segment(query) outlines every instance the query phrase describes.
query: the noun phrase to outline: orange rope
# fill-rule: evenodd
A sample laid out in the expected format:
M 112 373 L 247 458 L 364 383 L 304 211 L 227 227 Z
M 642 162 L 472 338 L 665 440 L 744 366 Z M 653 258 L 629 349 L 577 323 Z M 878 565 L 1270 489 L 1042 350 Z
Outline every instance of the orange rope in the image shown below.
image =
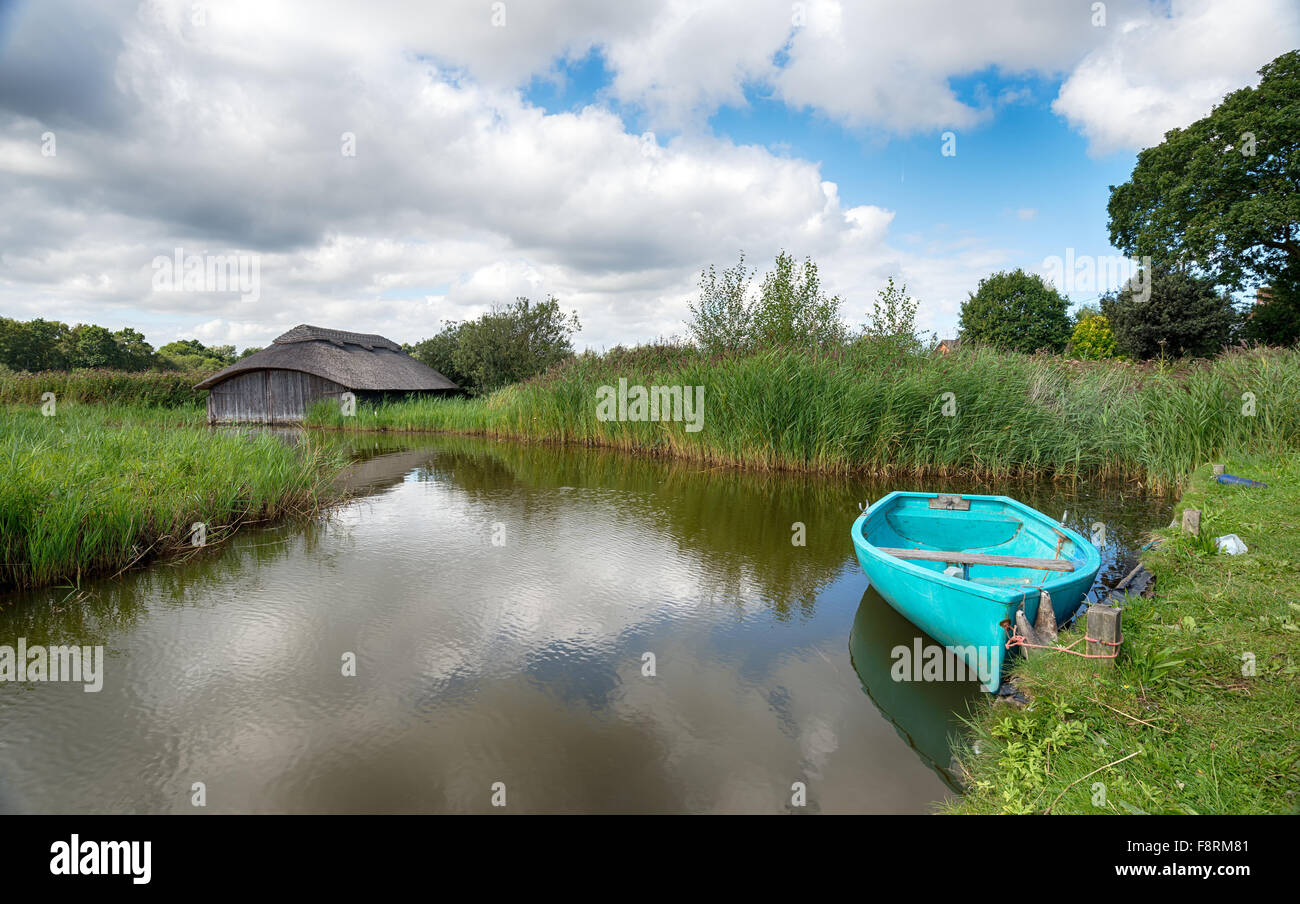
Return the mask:
M 1050 650 L 1050 651 L 1066 653 L 1089 659 L 1116 659 L 1119 654 L 1118 650 L 1111 654 L 1088 654 L 1079 652 L 1072 649 L 1080 640 L 1116 647 L 1120 647 L 1123 638 L 1113 642 L 1101 640 L 1086 636 L 1078 639 L 1065 647 L 1049 645 L 1042 645 L 1030 643 L 1024 636 L 1020 634 L 1012 627 L 1005 648 L 1009 650 L 1015 647 L 1023 647 Z

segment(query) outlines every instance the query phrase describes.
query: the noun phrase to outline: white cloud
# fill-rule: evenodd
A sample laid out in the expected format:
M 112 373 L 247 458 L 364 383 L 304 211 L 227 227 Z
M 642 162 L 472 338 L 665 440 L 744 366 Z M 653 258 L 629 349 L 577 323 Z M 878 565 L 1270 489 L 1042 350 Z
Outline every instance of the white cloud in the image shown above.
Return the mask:
M 1065 68 L 1099 38 L 1088 24 L 1086 7 L 1046 4 L 1032 0 L 1004 0 L 981 4 L 922 0 L 906 3 L 840 3 L 835 0 L 813 0 L 808 5 L 809 26 L 796 32 L 789 48 L 789 63 L 774 77 L 782 98 L 791 105 L 811 107 L 852 125 L 883 128 L 895 133 L 974 127 L 988 118 L 996 102 L 973 105 L 960 99 L 948 80 L 994 67 L 1006 73 L 1054 73 Z M 1017 103 L 1023 93 L 1012 90 L 997 103 Z
M 1156 145 L 1170 128 L 1185 126 L 1209 113 L 1215 104 L 1231 91 L 1257 82 L 1256 70 L 1277 56 L 1300 45 L 1300 7 L 1291 0 L 1235 0 L 1231 4 L 1209 0 L 1174 0 L 1168 15 L 1145 11 L 1120 20 L 1111 19 L 1108 42 L 1088 54 L 1066 80 L 1052 108 L 1085 134 L 1095 155 Z

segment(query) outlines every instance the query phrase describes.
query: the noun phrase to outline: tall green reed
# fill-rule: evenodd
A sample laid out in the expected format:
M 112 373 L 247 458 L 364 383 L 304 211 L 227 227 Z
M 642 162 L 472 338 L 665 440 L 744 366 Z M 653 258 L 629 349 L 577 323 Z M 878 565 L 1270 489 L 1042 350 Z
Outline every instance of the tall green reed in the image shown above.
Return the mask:
M 340 417 L 336 406 L 321 405 L 311 411 L 308 423 L 335 428 L 408 431 L 435 430 L 598 445 L 749 467 L 843 473 L 861 470 L 900 475 L 1043 476 L 1067 479 L 1092 476 L 1132 478 L 1156 486 L 1175 486 L 1199 463 L 1228 452 L 1296 448 L 1300 443 L 1300 350 L 1236 350 L 1212 361 L 1165 369 L 1118 362 L 1081 362 L 968 348 L 943 357 L 888 354 L 863 343 L 829 354 L 777 349 L 750 355 L 708 356 L 686 349 L 619 349 L 603 356 L 584 355 L 543 375 L 481 399 L 424 399 L 360 408 L 355 418 Z M 692 434 L 682 422 L 600 421 L 596 413 L 597 386 L 616 386 L 621 376 L 630 384 L 704 386 L 704 428 Z
M 211 431 L 203 425 L 200 409 L 179 410 L 61 404 L 53 417 L 43 417 L 36 408 L 0 408 L 0 586 L 31 586 L 121 569 L 158 554 L 189 546 L 193 523 L 204 523 L 208 542 L 216 542 L 243 523 L 314 513 L 334 498 L 332 480 L 343 465 L 342 456 L 308 440 L 296 449 L 271 436 Z

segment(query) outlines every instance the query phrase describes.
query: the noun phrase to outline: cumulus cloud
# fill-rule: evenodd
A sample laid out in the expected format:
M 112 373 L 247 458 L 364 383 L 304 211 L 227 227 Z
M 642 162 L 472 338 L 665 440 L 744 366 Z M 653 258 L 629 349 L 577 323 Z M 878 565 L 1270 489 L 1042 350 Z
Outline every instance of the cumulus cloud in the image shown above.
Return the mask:
M 1209 0 L 1174 0 L 1167 14 L 1146 10 L 1109 20 L 1107 42 L 1089 53 L 1066 80 L 1052 108 L 1085 134 L 1095 155 L 1156 145 L 1170 128 L 1185 126 L 1209 113 L 1215 104 L 1231 91 L 1257 82 L 1256 70 L 1277 56 L 1300 45 L 1300 7 L 1289 0 L 1234 0 L 1231 4 Z
M 993 68 L 1009 73 L 1054 73 L 1068 66 L 1079 54 L 1102 39 L 1088 23 L 1086 7 L 1021 0 L 999 0 L 982 4 L 923 0 L 906 3 L 842 3 L 838 0 L 809 0 L 806 25 L 793 33 L 787 63 L 774 78 L 786 103 L 814 108 L 852 125 L 877 127 L 900 133 L 931 129 L 973 127 L 988 118 L 995 101 L 973 104 L 960 99 L 949 80 Z M 1020 99 L 1019 91 L 1004 96 L 1003 103 Z

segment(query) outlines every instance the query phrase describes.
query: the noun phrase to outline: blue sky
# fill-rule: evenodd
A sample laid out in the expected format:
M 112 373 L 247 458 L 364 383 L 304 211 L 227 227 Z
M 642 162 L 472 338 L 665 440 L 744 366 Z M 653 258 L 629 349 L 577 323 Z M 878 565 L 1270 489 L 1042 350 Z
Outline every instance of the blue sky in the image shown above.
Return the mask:
M 1107 235 L 1108 186 L 1126 181 L 1139 151 L 1207 113 L 1230 90 L 1254 83 L 1259 66 L 1300 44 L 1300 5 L 1291 0 L 979 0 L 625 0 L 542 0 L 449 4 L 436 17 L 415 0 L 285 0 L 281 3 L 107 0 L 89 7 L 73 0 L 9 1 L 0 18 L 0 315 L 139 328 L 156 346 L 186 336 L 212 344 L 260 345 L 300 322 L 416 340 L 519 296 L 556 297 L 583 320 L 577 344 L 597 349 L 683 334 L 702 268 L 734 264 L 740 250 L 762 272 L 780 249 L 818 261 L 824 287 L 843 297 L 845 321 L 858 326 L 886 279 L 905 283 L 920 303 L 919 325 L 942 336 L 954 335 L 961 303 L 985 275 L 1015 266 L 1043 273 L 1048 258 L 1118 256 Z M 160 283 L 158 265 L 178 252 L 208 261 L 229 255 L 257 268 L 258 289 L 250 295 L 211 280 L 197 287 Z M 1059 287 L 1080 304 L 1111 288 L 1064 279 Z M 955 133 L 956 155 L 941 154 L 946 131 Z

